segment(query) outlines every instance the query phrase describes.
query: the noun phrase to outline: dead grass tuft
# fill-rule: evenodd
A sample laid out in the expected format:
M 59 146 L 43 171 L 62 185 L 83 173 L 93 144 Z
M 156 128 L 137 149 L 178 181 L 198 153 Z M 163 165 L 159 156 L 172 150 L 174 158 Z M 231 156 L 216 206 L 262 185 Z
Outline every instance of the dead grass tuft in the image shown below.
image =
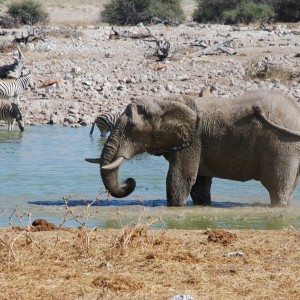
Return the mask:
M 209 242 L 221 244 L 225 246 L 229 245 L 238 240 L 236 234 L 230 232 L 225 230 L 210 230 L 205 233 L 208 235 L 207 241 Z
M 120 275 L 114 276 L 103 275 L 98 277 L 94 279 L 92 283 L 95 287 L 112 291 L 117 292 L 135 292 L 138 290 L 142 289 L 144 285 L 142 281 L 142 277 L 140 280 L 138 278 L 134 280 L 129 277 L 124 276 Z
M 159 217 L 155 219 L 151 219 L 147 221 L 143 221 L 143 216 L 146 211 L 147 210 L 143 210 L 137 222 L 132 226 L 127 226 L 122 229 L 122 234 L 118 237 L 117 238 L 113 246 L 113 248 L 126 248 L 134 244 L 134 242 L 140 239 L 141 238 L 147 238 L 147 234 L 148 228 L 149 228 L 154 224 L 158 222 L 163 222 L 161 218 Z
M 114 247 L 119 248 L 126 248 L 133 244 L 135 240 L 141 237 L 146 237 L 147 231 L 147 229 L 143 226 L 136 226 L 138 227 L 130 228 L 124 228 L 123 227 L 121 236 L 118 237 L 114 245 Z

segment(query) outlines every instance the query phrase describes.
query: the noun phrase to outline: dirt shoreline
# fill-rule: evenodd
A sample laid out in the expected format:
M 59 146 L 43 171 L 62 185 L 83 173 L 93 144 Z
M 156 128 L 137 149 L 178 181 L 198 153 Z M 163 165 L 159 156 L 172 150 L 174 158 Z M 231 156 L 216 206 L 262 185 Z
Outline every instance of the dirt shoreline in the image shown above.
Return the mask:
M 194 299 L 300 299 L 300 279 L 299 249 L 300 235 L 298 231 L 290 230 L 164 230 L 148 230 L 143 226 L 137 226 L 131 229 L 125 228 L 121 230 L 66 229 L 59 231 L 43 231 L 22 233 L 21 229 L 0 228 L 0 257 L 1 261 L 0 272 L 1 290 L 0 299 L 157 299 L 170 299 L 177 295 L 188 295 Z

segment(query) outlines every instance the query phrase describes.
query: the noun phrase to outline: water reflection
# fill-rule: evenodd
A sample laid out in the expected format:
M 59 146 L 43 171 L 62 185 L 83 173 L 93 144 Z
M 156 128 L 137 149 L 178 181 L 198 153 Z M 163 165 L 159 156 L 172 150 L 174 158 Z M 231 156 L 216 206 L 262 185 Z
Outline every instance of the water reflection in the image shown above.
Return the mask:
M 24 136 L 24 132 L 18 131 L 12 131 L 4 130 L 4 127 L 0 127 L 0 144 L 4 144 L 11 143 L 16 144 L 20 143 L 23 136 Z

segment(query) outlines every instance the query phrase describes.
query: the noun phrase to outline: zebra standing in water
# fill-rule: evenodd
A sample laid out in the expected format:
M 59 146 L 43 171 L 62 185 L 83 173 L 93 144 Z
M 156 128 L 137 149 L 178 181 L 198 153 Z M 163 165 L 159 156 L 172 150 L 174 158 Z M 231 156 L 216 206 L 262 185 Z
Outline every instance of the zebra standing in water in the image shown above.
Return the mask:
M 22 123 L 22 116 L 17 104 L 9 102 L 10 101 L 1 101 L 0 99 L 0 120 L 7 120 L 8 122 L 8 131 L 12 131 L 14 123 L 14 120 L 16 120 L 21 131 L 24 131 L 24 127 Z
M 97 117 L 92 125 L 92 127 L 90 131 L 90 135 L 94 134 L 93 133 L 95 124 L 96 124 L 100 131 L 101 135 L 101 137 L 106 137 L 107 133 L 112 131 L 113 130 L 118 118 L 119 118 L 120 114 L 118 113 L 103 113 Z
M 19 95 L 28 87 L 29 87 L 33 88 L 34 86 L 32 81 L 32 77 L 31 73 L 21 77 L 15 80 L 4 81 L 0 81 L 0 97 L 5 98 L 15 97 L 13 102 L 18 105 L 19 105 Z

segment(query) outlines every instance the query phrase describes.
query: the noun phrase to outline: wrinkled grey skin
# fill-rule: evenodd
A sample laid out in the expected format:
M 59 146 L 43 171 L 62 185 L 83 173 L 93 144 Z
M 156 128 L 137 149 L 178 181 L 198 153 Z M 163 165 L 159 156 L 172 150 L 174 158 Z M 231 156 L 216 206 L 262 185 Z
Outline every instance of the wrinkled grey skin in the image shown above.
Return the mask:
M 238 97 L 225 99 L 176 97 L 165 99 L 157 99 L 135 100 L 129 105 L 119 119 L 114 130 L 106 142 L 100 159 L 87 159 L 87 161 L 99 163 L 102 167 L 109 164 L 121 156 L 128 160 L 138 154 L 146 152 L 155 155 L 163 155 L 169 162 L 166 186 L 167 190 L 167 205 L 172 206 L 179 206 L 184 205 L 190 193 L 195 205 L 209 205 L 211 201 L 210 190 L 213 177 L 242 181 L 254 179 L 260 181 L 270 194 L 271 204 L 275 206 L 285 206 L 290 204 L 291 196 L 297 184 L 299 176 L 300 148 L 300 108 L 294 101 L 283 94 L 268 90 L 258 90 Z M 127 179 L 124 186 L 119 185 L 118 174 L 118 167 L 111 170 L 100 169 L 103 183 L 112 196 L 120 198 L 128 195 L 135 189 L 135 181 L 131 178 Z

